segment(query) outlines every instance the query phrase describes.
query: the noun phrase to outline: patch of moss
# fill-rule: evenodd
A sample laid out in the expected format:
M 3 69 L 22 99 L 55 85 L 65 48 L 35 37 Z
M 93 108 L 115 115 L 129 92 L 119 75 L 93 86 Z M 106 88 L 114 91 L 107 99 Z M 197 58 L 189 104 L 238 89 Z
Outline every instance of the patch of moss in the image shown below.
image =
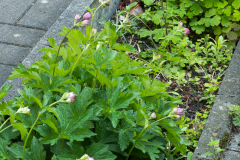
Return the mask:
M 225 131 L 224 135 L 225 133 L 225 135 L 223 139 L 221 139 L 219 143 L 219 147 L 223 149 L 226 147 L 228 139 L 229 139 L 229 133 Z

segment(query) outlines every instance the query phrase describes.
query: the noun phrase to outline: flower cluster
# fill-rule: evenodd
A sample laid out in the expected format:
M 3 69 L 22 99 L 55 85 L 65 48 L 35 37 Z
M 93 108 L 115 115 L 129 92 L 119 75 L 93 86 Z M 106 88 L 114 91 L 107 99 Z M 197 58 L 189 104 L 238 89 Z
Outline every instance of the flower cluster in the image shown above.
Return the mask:
M 181 115 L 183 115 L 183 109 L 181 108 L 174 108 L 173 110 L 173 114 L 177 115 L 176 116 L 176 119 L 174 120 L 180 120 L 181 119 Z
M 90 12 L 88 12 L 84 14 L 83 17 L 83 21 L 79 22 L 76 24 L 76 21 L 79 20 L 81 19 L 79 18 L 81 18 L 79 14 L 76 14 L 75 16 L 74 25 L 81 27 L 85 27 L 89 24 L 89 20 L 93 17 L 92 16 Z
M 180 30 L 183 34 L 187 34 L 186 35 L 190 33 L 190 30 L 187 28 L 182 28 L 184 29 Z M 181 28 L 183 26 L 183 22 L 180 22 L 179 25 Z

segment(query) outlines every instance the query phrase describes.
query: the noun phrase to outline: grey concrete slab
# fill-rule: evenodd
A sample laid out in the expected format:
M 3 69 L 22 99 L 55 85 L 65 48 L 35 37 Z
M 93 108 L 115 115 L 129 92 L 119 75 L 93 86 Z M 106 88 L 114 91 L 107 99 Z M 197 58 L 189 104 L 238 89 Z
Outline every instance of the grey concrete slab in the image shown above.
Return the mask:
M 31 65 L 31 63 L 38 62 L 36 61 L 41 60 L 42 55 L 43 57 L 44 52 L 39 51 L 39 49 L 44 48 L 49 46 L 40 45 L 42 44 L 37 44 L 25 59 L 23 60 L 22 64 L 27 67 L 29 68 Z M 6 81 L 7 77 L 4 82 L 5 82 L 4 84 L 10 85 L 14 84 L 14 86 L 10 89 L 8 93 L 2 100 L 3 101 L 5 101 L 12 100 L 14 97 L 19 95 L 18 90 L 19 89 L 23 89 L 21 81 L 23 79 L 19 78 Z M 0 83 L 0 86 L 4 85 Z
M 0 62 L 1 64 L 16 65 L 19 63 L 21 63 L 28 54 L 30 53 L 31 49 L 31 48 L 22 47 L 10 45 L 4 44 L 0 44 Z
M 0 86 L 2 86 L 7 79 L 12 70 L 13 66 L 4 65 L 0 65 Z
M 221 141 L 220 141 L 222 148 L 225 148 L 227 144 L 225 143 L 227 142 L 222 140 L 227 140 L 228 140 L 232 127 L 231 119 L 229 113 L 229 107 L 233 104 L 239 104 L 240 102 L 240 97 L 238 96 L 218 95 L 215 101 L 206 124 L 206 126 L 203 131 L 199 140 L 197 146 L 193 155 L 192 160 L 204 160 L 210 158 L 211 160 L 211 157 L 207 157 L 203 156 L 207 151 L 211 151 L 214 152 L 212 147 L 208 146 L 208 144 L 211 140 L 220 139 Z
M 62 31 L 62 27 L 64 26 L 69 28 L 73 27 L 74 23 L 74 18 L 76 14 L 83 15 L 86 10 L 85 6 L 90 6 L 94 0 L 82 1 L 77 0 L 73 0 L 72 2 L 61 15 L 57 20 L 51 27 L 44 36 L 40 39 L 40 43 L 44 45 L 49 45 L 47 37 L 56 39 L 57 44 L 61 44 L 60 43 L 63 37 L 57 34 Z
M 232 138 L 229 146 L 228 147 L 229 150 L 239 151 L 240 153 L 240 135 L 239 134 L 235 134 Z
M 231 151 L 226 151 L 226 154 L 224 160 L 239 160 L 240 158 L 240 152 L 233 151 L 229 150 Z
M 76 14 L 83 15 L 86 11 L 85 6 L 90 6 L 90 8 L 97 8 L 99 5 L 99 1 L 97 0 L 79 1 L 81 0 L 73 0 L 71 4 L 68 7 L 58 19 L 52 26 L 45 35 L 41 38 L 40 43 L 44 45 L 49 45 L 47 38 L 47 37 L 54 38 L 59 45 L 63 37 L 57 34 L 60 32 L 61 32 L 63 26 L 70 28 L 73 27 L 74 18 Z M 120 3 L 120 0 L 111 0 L 110 4 L 111 5 L 106 8 L 101 8 L 97 11 L 93 20 L 93 27 L 94 27 L 99 30 L 102 28 L 102 25 L 98 22 L 105 21 L 104 16 L 106 19 L 110 19 L 112 15 L 116 12 L 116 10 Z M 84 31 L 83 32 L 85 31 L 80 28 L 77 29 Z
M 52 24 L 53 24 L 66 8 L 72 1 L 73 0 L 37 0 L 37 1 L 31 8 L 21 19 L 17 24 L 19 24 L 34 27 L 45 29 L 49 29 Z
M 0 42 L 10 43 L 11 44 L 15 44 L 32 47 L 36 45 L 40 38 L 41 37 L 45 34 L 45 31 L 41 30 L 34 29 L 22 27 L 15 26 L 4 24 L 0 24 Z
M 20 18 L 29 7 L 33 4 L 35 0 L 0 0 L 0 22 L 9 23 L 13 24 L 14 23 Z

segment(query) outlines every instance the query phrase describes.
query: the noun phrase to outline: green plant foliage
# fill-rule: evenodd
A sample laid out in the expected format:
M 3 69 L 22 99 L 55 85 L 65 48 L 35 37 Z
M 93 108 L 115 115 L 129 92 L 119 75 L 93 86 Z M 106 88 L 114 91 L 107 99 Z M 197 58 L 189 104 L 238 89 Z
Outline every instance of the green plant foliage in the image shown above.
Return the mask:
M 147 76 L 144 72 L 155 69 L 150 66 L 145 66 L 143 62 L 131 60 L 124 52 L 133 52 L 134 48 L 130 45 L 117 43 L 118 33 L 114 25 L 110 22 L 104 24 L 105 28 L 100 32 L 93 35 L 92 31 L 92 27 L 86 27 L 86 35 L 75 29 L 64 28 L 60 34 L 63 35 L 67 34 L 68 41 L 64 47 L 62 45 L 58 54 L 58 46 L 54 39 L 48 39 L 53 48 L 48 48 L 40 49 L 45 52 L 42 61 L 34 62 L 30 68 L 25 67 L 21 64 L 15 68 L 9 79 L 21 78 L 24 85 L 24 90 L 19 90 L 20 97 L 16 98 L 11 102 L 3 103 L 0 113 L 4 119 L 0 119 L 3 125 L 0 128 L 1 147 L 7 145 L 10 147 L 4 148 L 0 148 L 0 157 L 10 159 L 22 158 L 25 159 L 66 159 L 73 160 L 81 158 L 85 153 L 97 160 L 107 160 L 119 158 L 126 159 L 131 159 L 142 158 L 155 160 L 161 157 L 167 157 L 169 152 L 166 148 L 169 142 L 174 146 L 173 151 L 175 156 L 186 153 L 188 141 L 181 135 L 183 133 L 172 118 L 174 118 L 171 112 L 174 107 L 181 102 L 178 98 L 174 98 L 167 93 L 167 84 Z M 76 96 L 73 102 L 67 103 L 67 95 L 72 91 Z M 5 94 L 11 87 L 4 86 L 1 92 Z M 157 113 L 157 119 L 151 118 L 151 112 Z M 32 110 L 30 112 L 22 110 L 23 108 Z M 167 130 L 163 133 L 163 129 Z

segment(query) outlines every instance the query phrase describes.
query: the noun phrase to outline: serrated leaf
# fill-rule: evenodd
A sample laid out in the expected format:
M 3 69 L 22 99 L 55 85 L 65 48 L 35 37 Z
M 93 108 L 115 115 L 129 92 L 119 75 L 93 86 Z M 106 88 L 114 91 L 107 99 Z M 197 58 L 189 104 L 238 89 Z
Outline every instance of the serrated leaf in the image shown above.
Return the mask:
M 194 15 L 198 15 L 203 12 L 203 11 L 200 5 L 196 3 L 194 3 L 191 7 L 192 12 Z
M 222 30 L 220 26 L 216 26 L 218 27 L 213 27 L 214 33 L 216 35 L 220 35 L 222 32 Z
M 226 16 L 230 16 L 231 14 L 231 9 L 232 11 L 231 6 L 228 6 L 228 7 L 224 9 L 224 13 Z
M 221 24 L 225 27 L 227 27 L 231 25 L 231 23 L 226 17 L 222 17 Z
M 204 33 L 205 27 L 206 26 L 193 26 L 192 29 L 196 31 L 197 34 L 201 34 L 203 31 Z
M 154 1 L 155 0 L 143 0 L 144 4 L 148 5 L 152 5 Z
M 127 148 L 130 143 L 130 136 L 129 136 L 127 131 L 122 130 L 121 129 L 119 133 L 119 137 L 118 144 L 120 145 L 121 151 L 123 151 Z
M 83 141 L 85 138 L 88 138 L 92 136 L 95 136 L 96 134 L 92 132 L 89 128 L 90 127 L 85 127 L 77 129 L 75 131 L 71 132 L 70 137 L 69 135 L 70 139 L 70 142 L 73 142 L 75 140 L 79 141 Z
M 222 30 L 223 33 L 227 33 L 233 28 L 230 26 L 228 27 L 223 27 Z
M 233 17 L 234 17 L 234 21 L 240 21 L 240 12 L 238 10 L 234 10 Z
M 6 147 L 6 145 L 7 147 L 10 143 L 1 138 L 0 139 L 0 154 L 4 159 L 8 159 L 6 157 L 10 156 L 9 155 L 8 151 Z
M 215 15 L 212 19 L 211 17 L 211 24 L 209 25 L 214 26 L 218 26 L 220 23 L 221 17 L 219 15 Z
M 214 2 L 214 0 L 208 0 L 203 2 L 205 2 L 205 7 L 207 8 L 211 8 L 213 6 Z
M 35 160 L 45 160 L 46 156 L 46 151 L 44 151 L 43 145 L 40 143 L 39 142 L 36 137 L 33 137 L 31 145 L 31 150 L 32 158 Z
M 112 49 L 121 50 L 133 53 L 135 53 L 135 48 L 128 44 L 124 44 L 116 43 L 112 46 Z
M 113 160 L 117 158 L 112 152 L 108 150 L 108 145 L 103 144 L 99 143 L 92 143 L 90 147 L 88 148 L 86 152 L 89 156 L 94 158 L 94 160 Z
M 214 8 L 209 9 L 205 14 L 205 17 L 211 17 L 215 15 L 216 15 L 217 10 Z
M 231 31 L 227 33 L 227 37 L 231 40 L 233 41 L 238 39 L 237 38 L 238 36 L 236 32 Z
M 105 144 L 106 143 L 116 142 L 118 140 L 118 136 L 117 133 L 113 132 L 114 131 L 107 130 L 107 123 L 105 121 L 101 120 L 96 124 L 96 128 L 95 133 L 97 134 L 96 136 L 97 142 L 100 142 Z
M 240 1 L 238 0 L 234 0 L 232 4 L 232 5 L 235 9 L 239 9 L 240 7 Z
M 18 145 L 18 144 L 15 143 L 10 146 L 12 147 L 5 147 L 11 152 L 12 152 L 13 155 L 15 155 L 15 158 L 19 158 L 22 159 L 23 153 L 23 146 Z M 27 147 L 25 150 L 25 154 L 24 159 L 27 160 L 33 160 L 31 157 L 31 153 Z
M 5 86 L 4 84 L 0 91 L 0 100 L 2 100 L 2 99 L 8 92 L 12 87 L 13 85 L 8 86 L 6 83 Z

